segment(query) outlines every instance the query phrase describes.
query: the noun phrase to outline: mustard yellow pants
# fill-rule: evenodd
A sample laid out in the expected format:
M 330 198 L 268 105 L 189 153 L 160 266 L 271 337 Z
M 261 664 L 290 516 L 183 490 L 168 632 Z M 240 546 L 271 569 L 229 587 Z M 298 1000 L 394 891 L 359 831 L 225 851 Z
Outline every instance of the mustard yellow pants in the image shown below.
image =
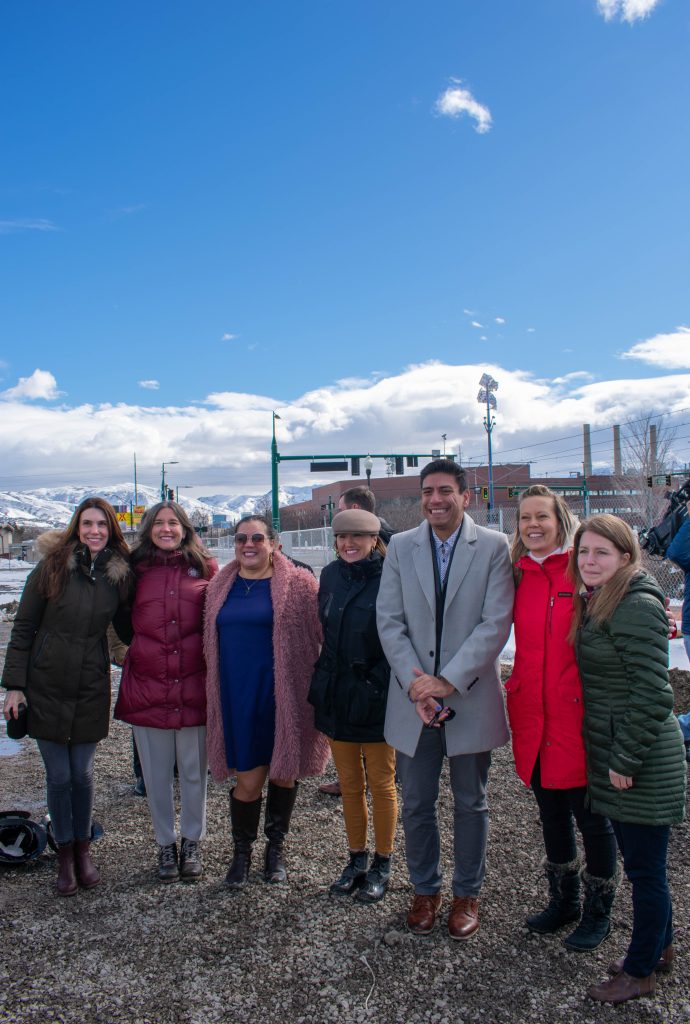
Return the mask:
M 368 816 L 366 789 L 368 783 L 372 799 L 375 849 L 381 856 L 389 856 L 393 848 L 397 817 L 397 795 L 395 783 L 395 750 L 384 742 L 365 743 L 329 740 L 330 745 L 341 788 L 345 823 L 349 847 L 353 851 L 364 850 L 367 846 Z

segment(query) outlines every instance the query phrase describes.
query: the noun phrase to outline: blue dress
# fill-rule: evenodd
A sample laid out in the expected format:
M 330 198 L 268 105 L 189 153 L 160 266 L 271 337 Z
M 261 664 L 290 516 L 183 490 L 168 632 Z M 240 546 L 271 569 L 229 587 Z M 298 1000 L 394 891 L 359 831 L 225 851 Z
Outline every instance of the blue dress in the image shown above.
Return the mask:
M 220 692 L 227 765 L 230 770 L 248 771 L 271 762 L 274 742 L 275 712 L 273 650 L 273 613 L 269 578 L 251 581 L 238 576 L 216 620 L 220 653 Z

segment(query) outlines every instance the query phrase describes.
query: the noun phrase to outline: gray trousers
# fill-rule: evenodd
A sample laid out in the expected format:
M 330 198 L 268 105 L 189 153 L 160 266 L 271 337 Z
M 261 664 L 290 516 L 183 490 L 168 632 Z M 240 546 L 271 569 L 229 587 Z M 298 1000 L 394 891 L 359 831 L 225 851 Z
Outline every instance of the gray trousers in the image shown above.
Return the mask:
M 416 894 L 430 895 L 440 892 L 442 881 L 440 861 L 440 838 L 437 814 L 440 775 L 445 754 L 445 730 L 424 728 L 414 757 L 397 752 L 397 766 L 402 785 L 403 808 L 402 812 L 408 872 Z M 486 789 L 491 758 L 491 751 L 449 757 L 450 780 L 454 801 L 454 869 L 452 887 L 454 896 L 478 896 L 485 876 L 488 829 L 488 811 Z
M 205 726 L 189 727 L 178 730 L 168 730 L 133 725 L 136 744 L 139 753 L 156 842 L 160 845 L 168 845 L 176 841 L 174 791 L 174 766 L 177 762 L 180 791 L 180 832 L 182 837 L 198 841 L 205 835 L 206 819 L 207 762 Z

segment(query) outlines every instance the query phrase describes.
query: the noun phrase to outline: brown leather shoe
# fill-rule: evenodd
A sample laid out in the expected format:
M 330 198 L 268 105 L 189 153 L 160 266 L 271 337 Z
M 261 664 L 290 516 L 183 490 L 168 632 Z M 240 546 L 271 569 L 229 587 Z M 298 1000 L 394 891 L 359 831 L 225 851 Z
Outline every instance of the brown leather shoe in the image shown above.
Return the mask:
M 671 943 L 662 952 L 655 969 L 655 973 L 670 973 L 672 969 L 674 957 L 674 949 Z M 610 974 L 615 975 L 623 971 L 625 957 L 621 957 L 607 965 Z
M 597 1001 L 618 1004 L 636 998 L 654 993 L 656 988 L 656 976 L 654 972 L 646 978 L 636 978 L 629 975 L 624 971 L 620 971 L 616 976 L 589 988 L 588 993 L 589 997 Z
M 468 940 L 479 928 L 479 920 L 478 916 L 479 906 L 479 900 L 475 897 L 454 897 L 448 920 L 448 929 L 450 937 L 455 940 Z
M 416 935 L 426 935 L 432 932 L 435 925 L 437 915 L 441 905 L 441 894 L 437 893 L 432 895 L 424 894 L 416 894 L 407 915 L 407 927 L 410 932 Z
M 341 789 L 339 781 L 335 781 L 330 783 L 325 783 L 319 786 L 319 792 L 336 797 L 341 797 Z

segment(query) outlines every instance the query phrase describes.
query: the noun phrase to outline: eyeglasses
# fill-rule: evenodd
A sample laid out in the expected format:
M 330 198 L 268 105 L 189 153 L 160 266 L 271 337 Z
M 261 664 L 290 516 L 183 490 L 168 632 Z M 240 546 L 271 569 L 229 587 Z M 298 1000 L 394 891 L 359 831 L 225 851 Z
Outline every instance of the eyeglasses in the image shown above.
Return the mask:
M 268 539 L 263 533 L 255 533 L 250 535 L 243 533 L 239 533 L 234 536 L 235 545 L 245 545 L 249 539 L 255 544 L 260 544 L 264 542 Z

